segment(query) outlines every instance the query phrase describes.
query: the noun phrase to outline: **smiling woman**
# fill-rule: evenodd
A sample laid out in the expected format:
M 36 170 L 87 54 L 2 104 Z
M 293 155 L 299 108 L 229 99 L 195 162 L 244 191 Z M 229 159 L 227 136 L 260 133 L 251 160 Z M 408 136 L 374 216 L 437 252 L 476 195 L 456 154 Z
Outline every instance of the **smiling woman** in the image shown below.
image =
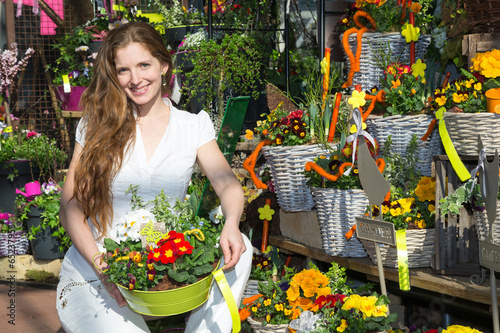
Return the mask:
M 220 237 L 220 244 L 225 262 L 226 278 L 238 303 L 249 275 L 252 255 L 251 244 L 240 232 L 238 226 L 243 209 L 243 192 L 240 184 L 217 145 L 213 126 L 207 113 L 193 114 L 176 109 L 168 99 L 163 99 L 172 71 L 172 60 L 159 35 L 149 24 L 136 22 L 123 25 L 110 31 L 101 47 L 95 63 L 94 78 L 82 98 L 84 116 L 77 130 L 75 149 L 61 198 L 61 221 L 73 241 L 73 246 L 68 252 L 63 263 L 58 291 L 58 312 L 65 331 L 149 332 L 143 317 L 124 306 L 126 302 L 114 283 L 108 281 L 102 271 L 106 269 L 106 263 L 92 260 L 104 249 L 104 238 L 114 240 L 119 238 L 117 231 L 121 221 L 130 211 L 129 199 L 123 194 L 130 184 L 141 186 L 138 194 L 149 203 L 156 193 L 163 192 L 173 206 L 177 200 L 184 200 L 196 161 L 207 176 L 220 199 L 225 221 Z M 188 321 L 186 332 L 230 332 L 232 325 L 229 310 L 219 290 L 212 290 L 212 294 L 206 303 L 193 311 Z M 156 208 L 153 202 L 145 208 L 151 211 Z M 170 228 L 166 225 L 167 231 L 180 232 Z

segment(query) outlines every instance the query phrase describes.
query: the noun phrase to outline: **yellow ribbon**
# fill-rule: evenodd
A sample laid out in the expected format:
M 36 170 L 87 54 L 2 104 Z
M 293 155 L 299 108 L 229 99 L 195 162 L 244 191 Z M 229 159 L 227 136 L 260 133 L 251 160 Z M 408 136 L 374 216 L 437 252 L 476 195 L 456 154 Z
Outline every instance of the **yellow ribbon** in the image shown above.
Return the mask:
M 70 93 L 71 89 L 71 86 L 69 80 L 69 76 L 67 75 L 62 75 L 63 85 L 63 89 L 65 93 Z
M 471 176 L 469 172 L 466 168 L 463 163 L 460 159 L 455 149 L 452 141 L 447 131 L 446 126 L 444 119 L 444 114 L 447 110 L 442 106 L 436 113 L 435 115 L 439 122 L 439 132 L 443 146 L 453 168 L 462 182 L 464 182 L 470 178 Z
M 401 230 L 397 230 L 396 233 L 397 256 L 398 258 L 398 268 L 399 282 L 400 290 L 406 291 L 410 290 L 409 274 L 408 259 L 406 239 L 406 228 Z
M 241 328 L 241 324 L 239 316 L 238 307 L 235 300 L 231 290 L 223 272 L 223 268 L 218 270 L 213 273 L 219 288 L 228 306 L 230 312 L 233 325 L 232 333 L 240 332 Z

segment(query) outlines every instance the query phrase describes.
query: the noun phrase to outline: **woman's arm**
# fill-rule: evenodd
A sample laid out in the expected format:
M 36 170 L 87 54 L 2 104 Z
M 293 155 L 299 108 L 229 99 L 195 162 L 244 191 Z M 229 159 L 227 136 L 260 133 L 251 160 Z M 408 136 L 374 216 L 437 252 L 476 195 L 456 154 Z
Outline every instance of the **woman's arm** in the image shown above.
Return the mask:
M 73 244 L 82 256 L 95 271 L 100 280 L 101 280 L 111 296 L 115 298 L 120 306 L 127 304 L 114 284 L 104 282 L 105 280 L 104 276 L 100 269 L 96 268 L 93 261 L 98 256 L 95 256 L 99 251 L 91 231 L 86 220 L 84 212 L 76 199 L 72 199 L 74 191 L 75 181 L 75 168 L 83 149 L 81 145 L 76 143 L 73 155 L 62 191 L 60 207 L 60 220 L 62 225 L 70 237 Z M 100 268 L 106 265 L 98 260 L 94 263 Z
M 242 253 L 246 251 L 246 247 L 239 229 L 239 222 L 243 212 L 244 202 L 244 197 L 241 185 L 220 150 L 215 140 L 212 140 L 199 148 L 197 154 L 198 164 L 210 181 L 221 202 L 221 207 L 226 221 L 220 237 L 220 244 L 225 258 L 226 268 L 227 269 L 235 265 L 239 260 Z

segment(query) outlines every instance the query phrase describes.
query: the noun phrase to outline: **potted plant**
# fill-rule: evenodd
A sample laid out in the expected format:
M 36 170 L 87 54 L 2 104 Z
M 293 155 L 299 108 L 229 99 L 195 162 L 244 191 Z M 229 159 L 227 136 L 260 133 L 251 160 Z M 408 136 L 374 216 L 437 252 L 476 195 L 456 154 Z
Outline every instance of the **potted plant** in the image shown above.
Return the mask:
M 16 125 L 10 136 L 5 133 L 0 136 L 1 143 L 0 158 L 0 191 L 1 197 L 0 206 L 6 210 L 14 210 L 15 190 L 34 180 L 47 180 L 52 177 L 55 178 L 58 171 L 65 166 L 67 158 L 66 153 L 58 147 L 56 140 L 34 131 L 29 131 L 23 127 Z
M 16 215 L 9 213 L 0 213 L 0 257 L 9 257 L 17 255 L 21 255 L 26 254 L 29 246 L 29 243 L 25 227 L 23 223 L 14 216 Z
M 21 221 L 26 221 L 28 229 L 29 239 L 31 242 L 34 257 L 38 259 L 51 260 L 63 258 L 65 253 L 71 245 L 71 241 L 68 235 L 60 223 L 59 215 L 61 192 L 61 186 L 52 180 L 41 185 L 41 194 L 37 196 L 31 201 L 22 194 L 18 194 L 16 198 L 17 212 L 16 214 Z
M 222 224 L 213 224 L 203 218 L 195 216 L 197 197 L 192 194 L 188 200 L 183 202 L 177 201 L 175 207 L 171 207 L 166 196 L 161 192 L 150 202 L 145 202 L 137 194 L 138 186 L 130 186 L 127 192 L 131 195 L 132 210 L 122 220 L 118 226 L 117 241 L 105 237 L 104 246 L 107 252 L 102 254 L 101 259 L 108 267 L 102 272 L 107 275 L 110 281 L 115 282 L 133 310 L 155 316 L 177 314 L 186 312 L 200 305 L 207 299 L 213 276 L 212 274 L 219 266 L 219 260 L 222 254 L 218 242 Z M 198 290 L 196 295 L 189 295 L 193 290 Z M 171 208 L 180 214 L 173 214 Z M 167 303 L 166 298 L 173 301 Z

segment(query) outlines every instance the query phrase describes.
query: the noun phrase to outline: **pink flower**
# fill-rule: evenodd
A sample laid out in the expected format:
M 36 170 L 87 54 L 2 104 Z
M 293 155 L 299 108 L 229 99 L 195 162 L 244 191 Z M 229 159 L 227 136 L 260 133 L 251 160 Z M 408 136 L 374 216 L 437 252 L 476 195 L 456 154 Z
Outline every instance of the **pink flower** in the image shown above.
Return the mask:
M 38 136 L 38 133 L 34 131 L 32 131 L 28 133 L 27 136 L 28 139 L 32 137 L 34 137 Z

